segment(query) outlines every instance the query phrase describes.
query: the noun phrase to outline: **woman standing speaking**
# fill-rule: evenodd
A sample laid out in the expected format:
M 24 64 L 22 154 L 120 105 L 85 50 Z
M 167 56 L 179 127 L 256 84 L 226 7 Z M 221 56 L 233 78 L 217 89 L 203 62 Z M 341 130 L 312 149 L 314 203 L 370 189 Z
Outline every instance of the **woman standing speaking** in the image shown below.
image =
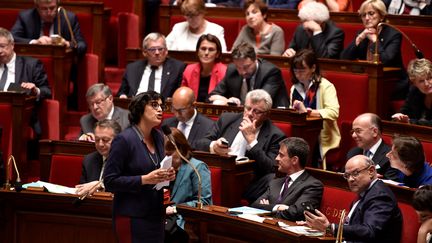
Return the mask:
M 154 185 L 160 182 L 175 179 L 175 172 L 173 168 L 161 169 L 160 164 L 164 156 L 164 138 L 162 133 L 155 128 L 161 123 L 165 106 L 163 97 L 155 91 L 148 91 L 134 97 L 129 106 L 129 118 L 131 126 L 115 137 L 106 164 L 104 175 L 104 183 L 106 190 L 114 193 L 113 206 L 113 225 L 119 242 L 164 242 L 164 219 L 165 211 L 163 203 L 163 190 L 154 190 Z

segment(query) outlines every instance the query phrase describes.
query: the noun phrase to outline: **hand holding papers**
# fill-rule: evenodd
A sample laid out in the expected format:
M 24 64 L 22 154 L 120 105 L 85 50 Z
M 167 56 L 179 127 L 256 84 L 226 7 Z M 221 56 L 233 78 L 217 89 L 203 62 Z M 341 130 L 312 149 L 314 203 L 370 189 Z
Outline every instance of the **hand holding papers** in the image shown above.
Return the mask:
M 172 157 L 170 156 L 166 156 L 161 162 L 161 168 L 164 169 L 169 169 L 172 165 Z M 169 186 L 169 182 L 168 180 L 156 184 L 154 187 L 156 190 L 160 190 L 162 188 L 166 186 Z

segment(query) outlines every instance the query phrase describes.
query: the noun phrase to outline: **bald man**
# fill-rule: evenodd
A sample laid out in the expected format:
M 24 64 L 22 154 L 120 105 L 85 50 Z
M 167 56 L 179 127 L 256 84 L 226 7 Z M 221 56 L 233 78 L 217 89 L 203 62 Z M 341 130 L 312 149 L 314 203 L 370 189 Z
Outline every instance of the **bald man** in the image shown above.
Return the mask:
M 213 127 L 214 121 L 203 115 L 197 112 L 194 105 L 195 99 L 195 95 L 192 89 L 188 87 L 179 87 L 174 93 L 172 97 L 172 103 L 171 110 L 174 114 L 174 116 L 170 118 L 163 121 L 162 125 L 167 125 L 171 127 L 175 127 L 182 131 L 189 142 L 193 149 L 196 149 L 196 143 L 200 138 L 204 137 L 207 132 Z

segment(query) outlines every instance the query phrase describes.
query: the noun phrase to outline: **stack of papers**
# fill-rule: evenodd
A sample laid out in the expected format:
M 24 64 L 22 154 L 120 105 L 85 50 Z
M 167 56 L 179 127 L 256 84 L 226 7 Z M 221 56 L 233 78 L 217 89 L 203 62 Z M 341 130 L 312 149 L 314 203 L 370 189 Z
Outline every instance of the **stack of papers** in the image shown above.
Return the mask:
M 255 215 L 268 214 L 272 213 L 270 211 L 259 209 L 251 207 L 246 206 L 242 206 L 242 207 L 231 208 L 227 211 L 232 212 L 236 212 L 242 214 L 250 214 Z
M 37 181 L 37 182 L 28 183 L 23 185 L 23 188 L 32 187 L 42 187 L 46 188 L 48 192 L 55 193 L 72 194 L 76 194 L 76 188 L 72 188 L 55 184 L 50 183 L 41 181 Z

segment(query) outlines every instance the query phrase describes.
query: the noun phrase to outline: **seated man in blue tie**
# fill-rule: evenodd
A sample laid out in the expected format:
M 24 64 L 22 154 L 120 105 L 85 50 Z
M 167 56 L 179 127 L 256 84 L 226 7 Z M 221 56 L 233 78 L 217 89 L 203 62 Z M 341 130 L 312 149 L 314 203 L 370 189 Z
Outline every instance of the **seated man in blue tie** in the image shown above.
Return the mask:
M 387 179 L 396 181 L 400 181 L 399 171 L 391 167 L 389 160 L 386 155 L 392 148 L 384 142 L 382 138 L 382 124 L 380 117 L 372 113 L 365 113 L 356 117 L 352 124 L 351 135 L 357 145 L 357 147 L 351 149 L 347 154 L 347 160 L 357 155 L 361 154 L 365 155 L 374 161 L 379 178 Z
M 174 114 L 174 116 L 170 118 L 166 119 L 162 122 L 162 126 L 165 125 L 178 128 L 184 135 L 187 139 L 193 150 L 195 150 L 197 141 L 205 136 L 208 131 L 213 127 L 214 121 L 202 114 L 197 112 L 194 105 L 195 100 L 195 96 L 193 90 L 188 87 L 179 87 L 174 93 L 172 99 L 171 110 Z
M 111 143 L 115 136 L 122 131 L 120 125 L 116 121 L 112 120 L 104 119 L 96 123 L 94 130 L 95 141 L 95 145 L 96 151 L 85 156 L 83 161 L 82 168 L 82 174 L 80 180 L 79 185 L 76 185 L 77 190 L 77 194 L 81 196 L 85 194 L 89 193 L 90 195 L 96 191 L 103 188 L 102 179 L 105 162 L 109 154 L 111 147 Z
M 314 208 L 319 208 L 321 202 L 323 191 L 323 186 L 322 182 L 314 178 L 304 169 L 309 155 L 309 145 L 304 139 L 296 137 L 290 137 L 281 141 L 278 155 L 276 158 L 279 172 L 286 174 L 284 178 L 277 178 L 270 181 L 267 191 L 255 201 L 251 206 L 271 211 L 276 217 L 283 218 L 292 221 L 304 220 L 304 216 L 305 204 L 310 205 Z
M 346 162 L 344 177 L 347 180 L 350 190 L 358 195 L 358 199 L 354 202 L 345 220 L 345 224 L 343 227 L 343 238 L 348 242 L 370 242 L 391 243 L 400 242 L 402 227 L 402 216 L 395 197 L 391 189 L 378 179 L 375 165 L 372 160 L 363 155 L 357 155 Z M 336 236 L 338 225 L 329 222 L 325 215 L 316 209 L 314 214 L 305 210 L 306 224 L 315 229 L 326 232 L 328 236 Z

